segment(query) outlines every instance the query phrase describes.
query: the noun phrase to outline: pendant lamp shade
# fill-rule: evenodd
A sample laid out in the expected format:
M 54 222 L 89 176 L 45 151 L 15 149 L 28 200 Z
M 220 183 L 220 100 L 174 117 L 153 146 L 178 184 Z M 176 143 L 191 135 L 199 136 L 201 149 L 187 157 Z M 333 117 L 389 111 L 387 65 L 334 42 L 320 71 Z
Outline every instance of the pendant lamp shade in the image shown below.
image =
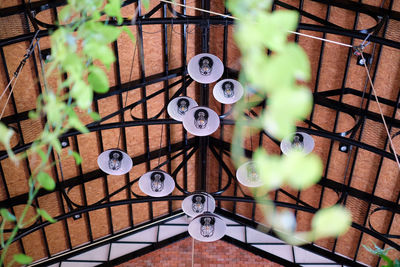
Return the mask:
M 236 176 L 239 182 L 243 185 L 247 187 L 259 187 L 263 185 L 264 184 L 262 180 L 260 178 L 255 169 L 254 163 L 253 161 L 249 161 L 243 164 L 237 169 Z
M 131 157 L 126 153 L 121 150 L 117 149 L 112 149 L 102 152 L 98 157 L 97 162 L 100 169 L 104 172 L 111 175 L 122 175 L 127 173 L 132 169 L 133 163 Z
M 219 102 L 225 104 L 232 104 L 238 101 L 243 95 L 244 90 L 243 89 L 242 85 L 237 81 L 232 79 L 225 79 L 220 81 L 214 86 L 213 91 L 214 98 Z
M 196 101 L 189 97 L 183 96 L 179 97 L 177 97 L 171 100 L 168 105 L 167 107 L 167 111 L 170 117 L 178 121 L 182 121 L 185 114 L 188 111 L 192 108 L 197 107 L 198 105 Z
M 167 173 L 163 171 L 159 170 L 155 170 L 146 173 L 141 176 L 139 180 L 139 187 L 141 191 L 147 195 L 154 197 L 161 197 L 169 195 L 173 191 L 175 187 L 175 183 L 172 177 Z
M 292 151 L 294 150 L 298 151 L 302 151 L 303 153 L 307 154 L 311 153 L 314 148 L 315 144 L 313 139 L 309 134 L 302 132 L 297 132 L 292 135 L 284 138 L 281 142 L 280 147 L 282 152 L 286 155 Z
M 188 72 L 191 78 L 196 81 L 203 84 L 207 84 L 212 83 L 218 80 L 222 76 L 224 71 L 224 67 L 222 62 L 217 56 L 210 54 L 206 53 L 202 53 L 195 56 L 189 61 L 188 68 Z
M 215 208 L 215 201 L 213 197 L 209 194 L 204 192 L 198 192 L 200 193 L 195 193 L 186 197 L 183 201 L 182 204 L 182 209 L 185 213 L 187 215 L 191 217 L 196 217 L 196 216 L 205 212 L 214 212 Z
M 206 136 L 211 134 L 215 132 L 218 128 L 220 124 L 220 120 L 218 114 L 210 108 L 206 107 L 199 106 L 192 109 L 185 113 L 183 120 L 183 125 L 186 130 L 190 133 L 196 136 Z
M 188 230 L 189 234 L 195 239 L 199 241 L 206 242 L 212 242 L 221 239 L 225 235 L 226 231 L 226 224 L 224 220 L 215 214 L 208 212 L 204 213 L 196 217 L 189 223 Z

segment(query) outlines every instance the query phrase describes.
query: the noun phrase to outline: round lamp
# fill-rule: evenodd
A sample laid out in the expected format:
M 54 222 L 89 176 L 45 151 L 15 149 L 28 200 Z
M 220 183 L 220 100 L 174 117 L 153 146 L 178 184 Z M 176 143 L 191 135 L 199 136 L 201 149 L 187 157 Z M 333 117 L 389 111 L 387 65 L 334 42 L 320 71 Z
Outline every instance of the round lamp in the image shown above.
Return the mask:
M 222 61 L 217 57 L 211 54 L 206 53 L 202 53 L 195 56 L 189 61 L 188 68 L 188 72 L 191 78 L 196 81 L 203 84 L 208 84 L 216 81 L 222 76 L 224 71 L 224 67 Z
M 141 176 L 139 180 L 139 187 L 142 192 L 150 196 L 155 197 L 161 197 L 169 195 L 173 191 L 175 187 L 175 183 L 172 177 L 167 173 L 163 171 L 159 170 L 155 170 L 146 173 Z
M 198 106 L 197 102 L 191 98 L 184 96 L 180 96 L 182 97 L 177 97 L 171 100 L 169 103 L 167 107 L 167 111 L 170 117 L 178 121 L 182 121 L 184 116 L 187 111 L 194 107 Z
M 225 235 L 226 229 L 226 224 L 223 219 L 218 216 L 210 212 L 206 212 L 196 217 L 189 223 L 188 230 L 189 234 L 195 239 L 199 241 L 206 242 L 210 242 L 215 241 L 221 239 Z
M 219 102 L 225 104 L 232 104 L 238 101 L 243 95 L 244 90 L 242 86 L 238 81 L 231 79 L 225 79 L 220 81 L 214 86 L 213 91 L 214 98 Z
M 263 182 L 260 178 L 256 171 L 253 161 L 249 161 L 243 164 L 237 169 L 236 176 L 239 182 L 243 185 L 249 187 L 258 187 L 263 185 Z
M 307 154 L 311 153 L 315 145 L 313 138 L 308 134 L 303 132 L 297 132 L 292 135 L 284 138 L 281 142 L 280 147 L 282 152 L 286 155 L 292 151 L 294 150 L 298 151 L 302 151 L 303 153 Z
M 205 212 L 214 212 L 215 208 L 215 201 L 213 197 L 209 194 L 204 192 L 199 192 L 201 193 L 195 193 L 185 198 L 182 203 L 182 208 L 186 215 L 190 216 L 191 217 L 196 217 L 196 216 Z
M 186 130 L 190 133 L 196 136 L 206 136 L 211 134 L 215 132 L 218 128 L 220 124 L 220 120 L 218 114 L 210 108 L 206 107 L 199 106 L 189 110 L 189 111 L 185 113 L 183 120 L 183 125 Z
M 132 160 L 130 156 L 124 152 L 118 149 L 111 149 L 103 152 L 98 156 L 97 162 L 100 169 L 104 172 L 108 174 L 115 175 L 122 175 L 128 173 L 132 168 L 133 164 Z

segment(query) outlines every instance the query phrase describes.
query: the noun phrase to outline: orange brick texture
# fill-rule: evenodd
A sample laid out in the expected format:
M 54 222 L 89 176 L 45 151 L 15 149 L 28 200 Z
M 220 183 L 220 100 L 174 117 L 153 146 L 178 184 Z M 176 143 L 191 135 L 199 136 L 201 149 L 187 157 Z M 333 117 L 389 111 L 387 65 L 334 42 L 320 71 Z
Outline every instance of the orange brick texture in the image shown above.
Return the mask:
M 220 267 L 224 266 L 239 267 L 277 267 L 281 265 L 270 261 L 223 241 L 219 241 L 208 243 L 204 243 L 195 241 L 194 267 Z M 167 246 L 163 248 L 134 259 L 119 265 L 119 267 L 150 267 L 154 266 L 177 267 L 188 267 L 192 266 L 192 238 L 187 238 L 183 240 Z

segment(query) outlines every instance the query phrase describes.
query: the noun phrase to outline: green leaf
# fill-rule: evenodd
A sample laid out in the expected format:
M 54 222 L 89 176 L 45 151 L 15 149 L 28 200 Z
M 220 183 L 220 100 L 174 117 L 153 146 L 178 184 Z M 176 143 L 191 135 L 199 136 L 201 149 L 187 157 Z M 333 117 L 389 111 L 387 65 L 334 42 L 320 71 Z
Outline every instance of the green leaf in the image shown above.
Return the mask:
M 76 152 L 71 150 L 68 150 L 68 154 L 73 156 L 77 165 L 80 165 L 82 161 L 82 159 L 79 153 Z
M 292 187 L 300 190 L 308 188 L 313 185 L 320 180 L 323 170 L 323 166 L 321 161 L 319 157 L 313 154 L 306 155 L 300 151 L 292 151 L 283 158 L 282 166 L 285 166 L 286 176 L 286 182 Z
M 90 112 L 89 114 L 91 118 L 95 121 L 97 121 L 101 120 L 101 116 L 96 112 Z
M 104 93 L 108 91 L 109 87 L 108 79 L 107 76 L 101 68 L 94 66 L 89 67 L 89 72 L 88 81 L 94 91 L 98 93 Z
M 128 34 L 129 38 L 131 39 L 132 43 L 135 43 L 136 40 L 134 35 L 130 29 L 125 25 L 123 25 L 122 28 L 123 31 Z
M 113 52 L 109 46 L 105 44 L 101 44 L 93 41 L 84 45 L 84 53 L 93 59 L 98 59 L 108 68 L 109 68 L 111 63 L 115 62 L 115 57 Z
M 85 110 L 91 106 L 93 98 L 93 92 L 90 87 L 90 86 L 85 83 L 84 81 L 80 80 L 75 83 L 71 90 L 71 96 L 75 99 L 78 106 L 80 108 Z
M 45 210 L 39 209 L 37 208 L 36 210 L 39 215 L 44 219 L 50 222 L 50 223 L 54 223 L 57 221 L 49 215 Z
M 338 205 L 334 205 L 334 206 L 327 208 L 319 210 L 315 215 L 312 220 L 312 227 L 314 234 L 316 238 L 320 238 L 336 236 L 343 234 L 348 230 L 352 222 L 351 213 L 346 209 L 342 206 Z
M 41 149 L 39 147 L 36 151 L 37 155 L 38 153 L 43 163 L 46 163 L 48 160 L 46 153 Z
M 123 20 L 120 8 L 121 8 L 121 4 L 120 0 L 109 0 L 107 5 L 104 8 L 105 13 L 109 16 L 112 17 L 116 17 L 117 19 L 118 24 L 121 24 Z
M 67 21 L 70 17 L 72 13 L 71 7 L 70 5 L 66 5 L 59 13 L 58 16 L 60 24 L 62 24 L 62 23 Z
M 267 109 L 265 113 L 263 114 L 262 118 L 263 122 L 263 126 L 264 128 L 269 134 L 278 139 L 281 139 L 294 132 L 295 132 L 295 119 L 289 116 L 285 113 L 279 112 L 275 112 L 272 110 Z
M 9 143 L 11 138 L 14 133 L 12 129 L 7 127 L 7 126 L 0 122 L 0 142 L 4 144 L 5 146 L 9 146 Z
M 276 155 L 267 155 L 264 149 L 260 148 L 256 150 L 253 156 L 254 161 L 260 177 L 264 183 L 264 185 L 268 190 L 272 190 L 276 189 L 280 187 L 284 180 L 284 172 L 281 163 L 280 157 Z
M 1 208 L 0 211 L 0 213 L 3 219 L 7 221 L 16 221 L 16 217 L 12 214 L 6 209 L 5 208 Z
M 47 190 L 50 191 L 54 190 L 55 186 L 55 183 L 53 179 L 46 173 L 41 171 L 42 172 L 39 172 L 37 176 L 37 180 L 42 187 Z
M 38 118 L 39 116 L 39 114 L 35 111 L 31 111 L 33 110 L 29 111 L 28 116 L 29 118 L 34 120 Z
M 142 3 L 145 9 L 148 10 L 149 9 L 150 1 L 151 0 L 142 0 Z
M 299 87 L 297 88 L 286 88 L 275 92 L 271 94 L 267 101 L 270 111 L 279 114 L 283 114 L 289 118 L 294 120 L 305 119 L 311 111 L 313 102 L 313 96 L 311 92 L 308 88 L 304 87 Z
M 286 51 L 284 44 L 287 42 L 287 37 L 288 31 L 293 31 L 296 29 L 298 21 L 298 12 L 290 10 L 279 10 L 271 13 L 271 15 L 267 15 L 268 19 L 262 17 L 259 19 L 260 27 L 264 30 L 260 31 L 262 32 L 266 38 L 263 39 L 264 44 L 270 49 L 274 51 Z
M 27 264 L 31 263 L 33 260 L 30 256 L 23 254 L 14 254 L 13 257 L 14 260 L 19 263 L 22 264 L 26 265 Z

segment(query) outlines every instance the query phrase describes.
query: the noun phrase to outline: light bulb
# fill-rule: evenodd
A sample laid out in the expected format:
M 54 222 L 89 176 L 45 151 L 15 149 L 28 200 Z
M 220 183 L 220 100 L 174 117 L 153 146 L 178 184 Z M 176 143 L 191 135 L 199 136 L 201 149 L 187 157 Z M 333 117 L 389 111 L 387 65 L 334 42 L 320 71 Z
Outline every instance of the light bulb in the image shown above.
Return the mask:
M 256 171 L 254 164 L 251 161 L 247 166 L 247 178 L 250 182 L 254 182 L 259 181 L 259 177 Z
M 205 197 L 202 195 L 194 195 L 192 198 L 192 210 L 197 213 L 201 213 L 204 209 Z
M 109 154 L 109 158 L 108 165 L 109 169 L 113 170 L 117 170 L 121 168 L 121 162 L 123 158 L 123 154 L 119 151 L 111 151 Z
M 177 104 L 177 108 L 178 112 L 180 115 L 184 115 L 187 111 L 189 107 L 189 100 L 185 99 L 186 98 L 182 98 L 178 100 Z
M 291 148 L 294 150 L 298 151 L 302 151 L 304 148 L 304 139 L 302 135 L 298 133 L 296 133 L 293 138 L 293 141 L 291 143 Z
M 206 126 L 208 122 L 208 118 L 209 116 L 208 112 L 204 109 L 199 109 L 195 111 L 194 118 L 195 118 L 194 123 L 195 127 L 199 129 L 204 129 Z
M 164 187 L 164 183 L 165 177 L 163 173 L 161 172 L 153 172 L 151 175 L 151 190 L 154 192 L 158 192 L 162 191 Z
M 214 233 L 214 229 L 215 219 L 214 217 L 206 216 L 205 217 L 201 217 L 200 221 L 201 225 L 200 230 L 200 234 L 204 237 L 211 237 Z
M 206 76 L 210 75 L 212 70 L 213 62 L 213 60 L 209 57 L 205 56 L 205 57 L 200 58 L 199 63 L 199 70 L 201 74 L 201 75 Z
M 230 98 L 234 96 L 234 84 L 232 82 L 228 81 L 227 81 L 222 84 L 222 88 L 224 95 L 226 98 Z

